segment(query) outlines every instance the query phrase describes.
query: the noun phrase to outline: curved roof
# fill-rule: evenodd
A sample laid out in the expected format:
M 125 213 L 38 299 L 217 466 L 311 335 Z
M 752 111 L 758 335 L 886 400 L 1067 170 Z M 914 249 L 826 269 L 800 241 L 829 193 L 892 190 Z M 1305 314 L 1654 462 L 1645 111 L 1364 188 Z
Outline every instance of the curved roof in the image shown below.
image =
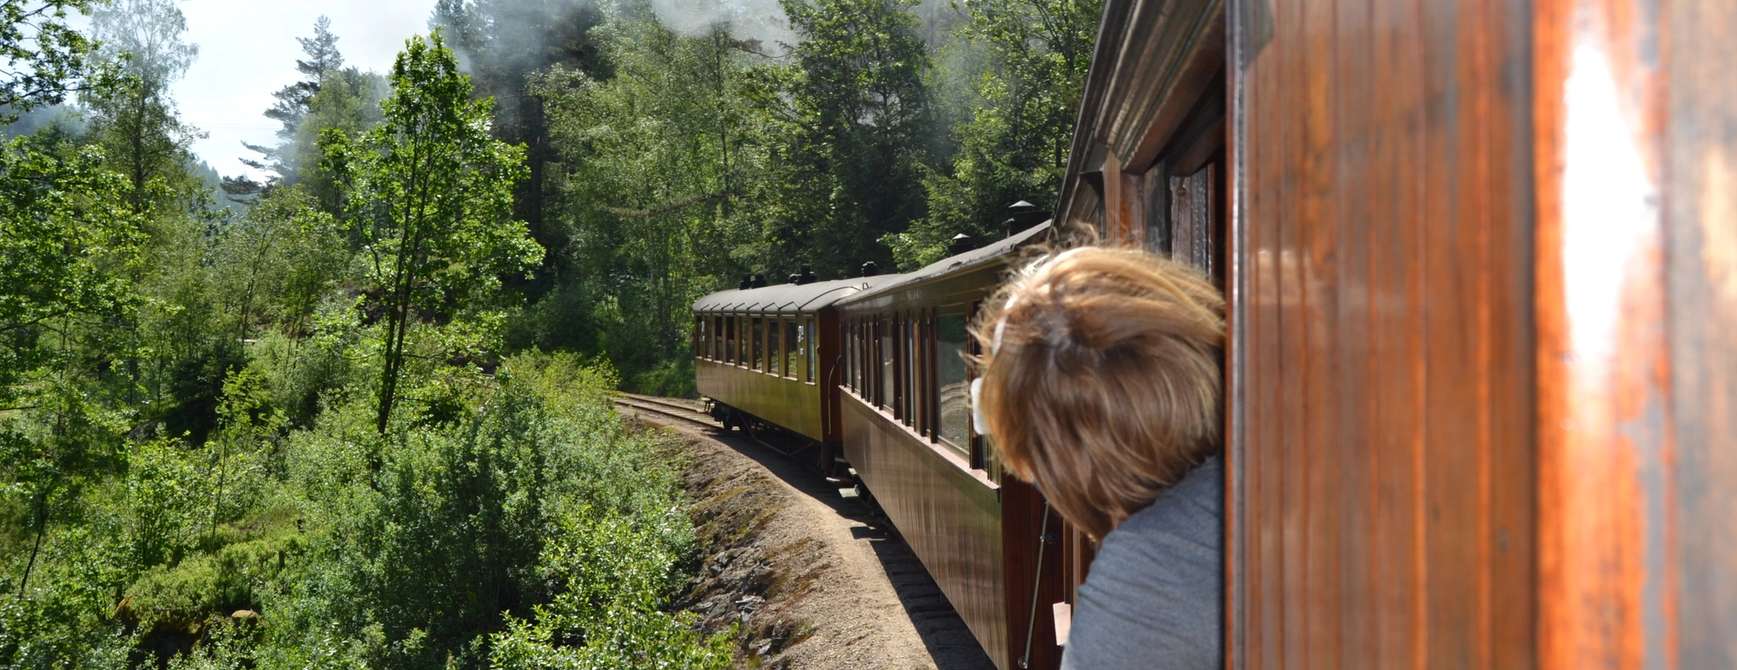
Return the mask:
M 909 273 L 891 276 L 895 280 L 880 283 L 870 289 L 850 294 L 848 302 L 852 302 L 901 287 L 957 272 L 972 270 L 989 264 L 1002 262 L 1014 252 L 1028 243 L 1041 240 L 1052 227 L 1052 221 L 1046 221 L 984 246 L 946 258 Z
M 693 304 L 694 311 L 704 313 L 757 313 L 793 314 L 817 311 L 847 296 L 878 287 L 899 279 L 905 275 L 890 274 L 798 284 L 787 283 L 757 288 L 726 290 L 703 296 Z

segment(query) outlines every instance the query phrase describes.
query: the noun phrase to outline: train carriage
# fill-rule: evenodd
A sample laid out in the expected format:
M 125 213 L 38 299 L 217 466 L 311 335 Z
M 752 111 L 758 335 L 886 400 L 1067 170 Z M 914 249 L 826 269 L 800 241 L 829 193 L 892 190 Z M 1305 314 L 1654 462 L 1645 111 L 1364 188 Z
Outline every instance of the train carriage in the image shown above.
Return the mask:
M 838 322 L 833 304 L 843 298 L 898 278 L 896 274 L 827 281 L 791 283 L 724 291 L 702 297 L 693 305 L 696 388 L 708 401 L 712 413 L 726 425 L 752 427 L 760 422 L 792 432 L 829 448 L 819 451 L 823 460 L 837 451 L 839 428 L 837 409 Z
M 1055 602 L 1060 584 L 1059 551 L 1050 550 L 1046 560 L 1040 538 L 1047 512 L 1034 488 L 1003 475 L 989 445 L 976 431 L 968 404 L 969 375 L 965 358 L 973 348 L 967 329 L 976 307 L 994 290 L 1023 246 L 1047 240 L 1051 229 L 1046 222 L 979 249 L 961 253 L 839 302 L 845 357 L 840 400 L 844 456 L 998 668 L 1051 667 L 1057 663 L 1050 603 Z M 1032 588 L 1043 591 L 1034 601 Z

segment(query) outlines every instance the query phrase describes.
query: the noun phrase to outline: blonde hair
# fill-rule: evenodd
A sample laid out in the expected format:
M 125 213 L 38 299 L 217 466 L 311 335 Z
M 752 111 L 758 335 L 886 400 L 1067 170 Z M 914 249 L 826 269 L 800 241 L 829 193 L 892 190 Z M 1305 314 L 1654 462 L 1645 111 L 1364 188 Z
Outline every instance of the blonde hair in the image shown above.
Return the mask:
M 976 362 L 983 381 L 979 411 L 1009 473 L 1036 484 L 1062 516 L 1095 538 L 1100 538 L 1221 447 L 1221 362 L 1224 302 L 1219 290 L 1195 269 L 1138 250 L 1088 246 L 1046 256 L 1012 277 L 980 313 L 972 330 L 984 353 Z

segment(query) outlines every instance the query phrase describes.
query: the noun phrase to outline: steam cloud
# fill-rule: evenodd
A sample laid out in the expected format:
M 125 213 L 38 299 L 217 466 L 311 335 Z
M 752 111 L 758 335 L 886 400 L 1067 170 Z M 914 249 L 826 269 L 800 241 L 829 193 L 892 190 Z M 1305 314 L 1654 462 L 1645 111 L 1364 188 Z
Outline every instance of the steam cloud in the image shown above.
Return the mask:
M 661 22 L 677 33 L 688 36 L 701 36 L 707 34 L 716 26 L 723 26 L 731 36 L 739 40 L 760 42 L 759 50 L 768 55 L 779 55 L 798 42 L 798 38 L 789 26 L 789 22 L 778 0 L 651 0 L 652 7 Z

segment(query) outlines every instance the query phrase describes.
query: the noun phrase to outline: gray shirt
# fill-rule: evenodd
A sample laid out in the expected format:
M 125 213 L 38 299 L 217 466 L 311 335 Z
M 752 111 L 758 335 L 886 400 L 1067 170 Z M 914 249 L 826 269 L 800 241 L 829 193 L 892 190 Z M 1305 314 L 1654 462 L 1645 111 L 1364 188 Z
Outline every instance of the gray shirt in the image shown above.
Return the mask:
M 1222 539 L 1223 477 L 1221 459 L 1215 455 L 1187 474 L 1179 483 L 1161 493 L 1152 504 L 1131 516 L 1105 536 L 1080 588 L 1062 663 L 1063 670 L 1164 669 L 1205 669 L 1222 667 Z

